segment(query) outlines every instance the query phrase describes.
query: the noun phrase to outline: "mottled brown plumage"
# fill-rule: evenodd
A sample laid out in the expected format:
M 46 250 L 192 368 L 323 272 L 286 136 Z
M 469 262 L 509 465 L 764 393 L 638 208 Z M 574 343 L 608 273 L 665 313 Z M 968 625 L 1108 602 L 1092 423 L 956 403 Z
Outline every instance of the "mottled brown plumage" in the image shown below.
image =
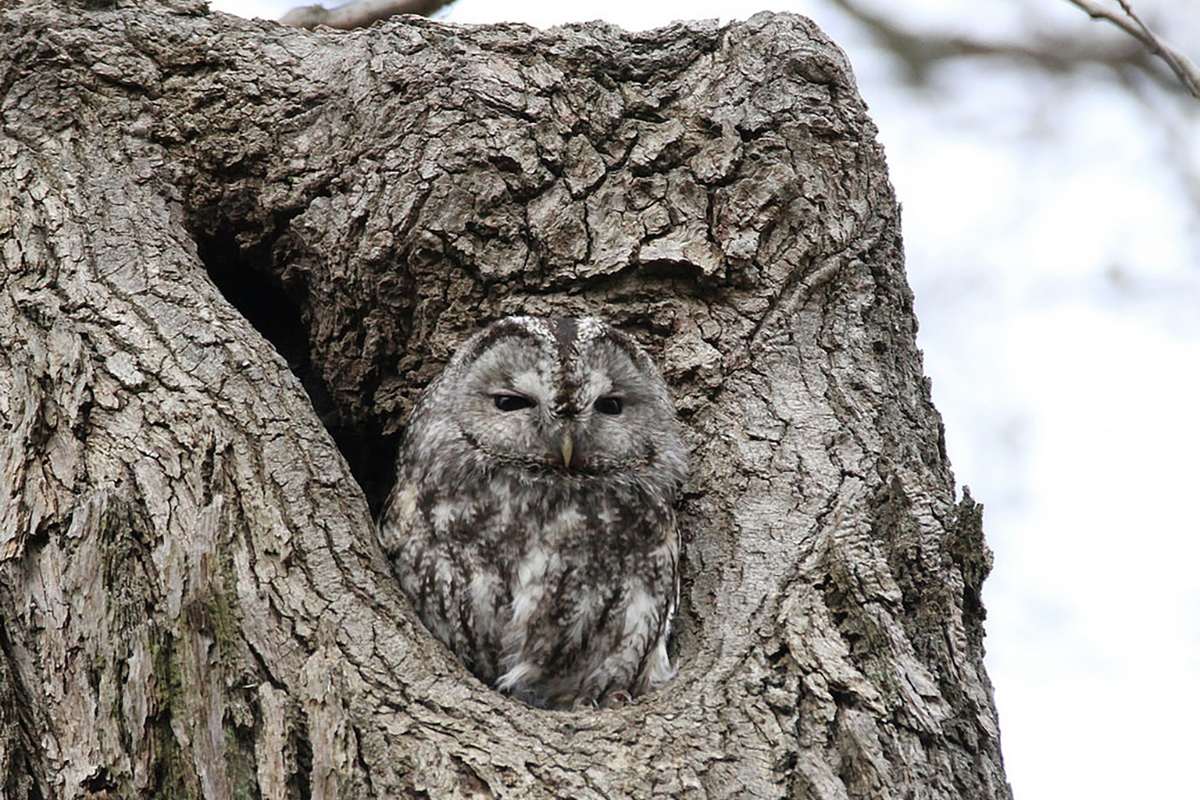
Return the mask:
M 686 475 L 686 456 L 667 389 L 651 360 L 630 337 L 593 318 L 547 320 L 517 316 L 496 322 L 467 341 L 421 398 L 411 417 L 399 458 L 397 482 L 381 519 L 381 537 L 396 573 L 427 628 L 454 651 L 480 679 L 531 704 L 552 707 L 607 702 L 653 689 L 673 676 L 666 645 L 678 595 L 679 538 L 672 506 Z

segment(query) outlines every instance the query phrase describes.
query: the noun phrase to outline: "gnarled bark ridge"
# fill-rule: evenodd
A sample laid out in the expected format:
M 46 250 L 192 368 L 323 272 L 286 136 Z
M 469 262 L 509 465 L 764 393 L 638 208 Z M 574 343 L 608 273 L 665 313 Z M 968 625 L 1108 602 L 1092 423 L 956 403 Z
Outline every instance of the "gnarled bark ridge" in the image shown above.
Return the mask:
M 842 53 L 806 18 L 764 15 L 725 27 L 695 22 L 637 34 L 594 23 L 539 32 L 523 26 L 460 27 L 407 18 L 353 33 L 309 32 L 215 14 L 188 0 L 117 9 L 38 2 L 0 11 L 0 777 L 5 797 L 596 797 L 1007 798 L 991 691 L 982 663 L 980 585 L 989 565 L 975 504 L 958 502 L 914 337 L 916 325 L 902 267 L 898 214 L 879 145 Z M 416 394 L 461 339 L 484 321 L 512 313 L 600 313 L 633 334 L 657 357 L 677 399 L 693 452 L 694 476 L 682 508 L 686 579 L 676 654 L 683 668 L 671 686 L 621 709 L 555 713 L 528 708 L 482 687 L 417 624 L 375 541 L 371 511 L 387 490 L 397 434 Z

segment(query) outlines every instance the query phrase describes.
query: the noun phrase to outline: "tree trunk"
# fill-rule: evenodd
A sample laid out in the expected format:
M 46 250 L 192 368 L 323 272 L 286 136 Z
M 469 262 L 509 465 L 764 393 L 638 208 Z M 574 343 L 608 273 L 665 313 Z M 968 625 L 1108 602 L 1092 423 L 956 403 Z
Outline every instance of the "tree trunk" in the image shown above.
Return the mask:
M 147 797 L 593 797 L 1008 798 L 983 650 L 980 586 L 990 564 L 975 503 L 958 502 L 915 338 L 916 324 L 903 271 L 898 214 L 879 145 L 843 54 L 806 18 L 764 15 L 726 27 L 696 22 L 638 34 L 595 23 L 542 31 L 520 26 L 458 27 L 407 17 L 355 33 L 310 32 L 215 14 L 190 0 L 118 8 L 36 3 L 0 11 L 0 777 L 4 798 Z M 600 313 L 634 335 L 655 355 L 674 391 L 693 454 L 693 478 L 681 507 L 685 579 L 676 648 L 681 673 L 667 688 L 618 710 L 551 712 L 528 708 L 479 684 L 418 624 L 376 544 L 372 516 L 390 485 L 398 433 L 415 397 L 461 339 L 486 321 L 512 313 Z

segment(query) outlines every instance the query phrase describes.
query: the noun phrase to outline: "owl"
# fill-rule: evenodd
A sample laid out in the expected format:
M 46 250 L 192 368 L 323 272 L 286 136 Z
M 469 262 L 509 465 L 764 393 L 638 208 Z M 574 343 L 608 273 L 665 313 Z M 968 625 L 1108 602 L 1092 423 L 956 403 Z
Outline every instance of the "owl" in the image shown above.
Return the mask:
M 494 323 L 467 340 L 421 396 L 410 418 L 398 458 L 398 480 L 386 503 L 379 526 L 382 543 L 400 583 L 425 625 L 484 683 L 538 707 L 565 708 L 617 704 L 662 685 L 674 675 L 666 647 L 679 593 L 679 537 L 673 505 L 686 478 L 687 456 L 668 390 L 650 357 L 629 336 L 595 318 L 508 317 Z

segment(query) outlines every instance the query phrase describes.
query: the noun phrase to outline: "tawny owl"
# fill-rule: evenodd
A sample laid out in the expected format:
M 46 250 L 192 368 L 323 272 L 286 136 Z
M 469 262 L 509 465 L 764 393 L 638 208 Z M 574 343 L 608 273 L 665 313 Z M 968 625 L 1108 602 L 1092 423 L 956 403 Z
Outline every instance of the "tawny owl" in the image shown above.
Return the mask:
M 497 321 L 468 340 L 422 395 L 412 415 L 399 456 L 398 481 L 381 516 L 380 535 L 393 567 L 425 625 L 484 682 L 534 705 L 559 708 L 620 701 L 658 687 L 674 674 L 666 646 L 678 596 L 679 537 L 674 511 L 675 498 L 686 478 L 686 453 L 667 388 L 650 358 L 629 336 L 596 319 L 512 317 Z

